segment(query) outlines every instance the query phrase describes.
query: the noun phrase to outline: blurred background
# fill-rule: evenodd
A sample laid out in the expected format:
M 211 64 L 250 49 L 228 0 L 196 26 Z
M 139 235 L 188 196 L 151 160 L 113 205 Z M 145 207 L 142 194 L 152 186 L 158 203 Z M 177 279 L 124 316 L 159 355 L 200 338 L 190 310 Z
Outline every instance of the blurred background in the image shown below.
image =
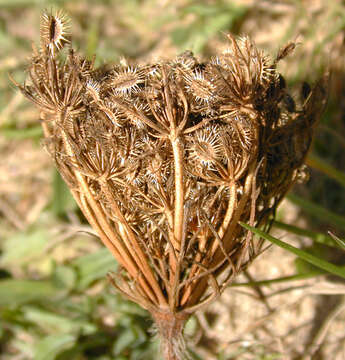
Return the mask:
M 326 72 L 330 74 L 327 107 L 316 130 L 314 143 L 307 161 L 311 177 L 306 183 L 297 185 L 279 209 L 272 234 L 325 260 L 345 267 L 345 252 L 336 248 L 328 232 L 344 239 L 345 226 L 345 2 L 338 0 L 294 0 L 278 1 L 232 0 L 196 1 L 110 0 L 88 1 L 0 0 L 0 360 L 82 360 L 86 359 L 109 360 L 151 360 L 159 358 L 152 322 L 145 311 L 116 294 L 104 276 L 110 271 L 116 271 L 117 264 L 99 241 L 83 218 L 41 144 L 41 131 L 38 111 L 24 99 L 9 80 L 9 73 L 18 82 L 24 82 L 32 42 L 39 42 L 39 20 L 42 9 L 63 8 L 71 19 L 74 48 L 87 57 L 97 54 L 96 63 L 117 62 L 123 57 L 142 63 L 175 56 L 188 48 L 201 58 L 209 57 L 227 47 L 226 33 L 251 35 L 259 47 L 274 57 L 280 47 L 290 41 L 298 42 L 295 52 L 279 64 L 279 71 L 286 77 L 292 93 L 298 96 L 303 81 L 314 82 Z M 329 276 L 277 246 L 272 246 L 259 257 L 215 303 L 189 320 L 186 329 L 189 350 L 193 359 L 336 359 L 345 359 L 345 283 L 341 278 Z

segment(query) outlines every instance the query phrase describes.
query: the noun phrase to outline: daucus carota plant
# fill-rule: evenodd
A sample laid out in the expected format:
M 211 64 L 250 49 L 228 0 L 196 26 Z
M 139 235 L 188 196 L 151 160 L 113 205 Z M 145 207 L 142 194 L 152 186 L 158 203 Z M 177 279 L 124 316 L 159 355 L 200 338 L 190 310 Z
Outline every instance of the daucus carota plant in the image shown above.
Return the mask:
M 295 46 L 291 43 L 279 51 L 273 62 L 246 37 L 237 39 L 229 35 L 229 49 L 206 62 L 200 62 L 188 51 L 170 61 L 164 60 L 145 65 L 106 65 L 95 69 L 93 62 L 78 56 L 69 45 L 68 22 L 62 12 L 42 14 L 40 47 L 34 50 L 28 71 L 29 83 L 19 87 L 25 96 L 40 108 L 46 146 L 85 217 L 120 264 L 122 269 L 110 278 L 115 287 L 130 299 L 144 307 L 152 314 L 162 339 L 164 356 L 168 359 L 182 359 L 184 350 L 182 332 L 184 323 L 192 313 L 216 298 L 233 279 L 259 252 L 262 244 L 237 223 L 241 221 L 267 230 L 276 207 L 293 184 L 303 173 L 303 162 L 311 143 L 313 127 L 323 107 L 324 92 L 320 82 L 312 89 L 304 85 L 299 105 L 288 94 L 284 79 L 276 70 L 276 66 Z

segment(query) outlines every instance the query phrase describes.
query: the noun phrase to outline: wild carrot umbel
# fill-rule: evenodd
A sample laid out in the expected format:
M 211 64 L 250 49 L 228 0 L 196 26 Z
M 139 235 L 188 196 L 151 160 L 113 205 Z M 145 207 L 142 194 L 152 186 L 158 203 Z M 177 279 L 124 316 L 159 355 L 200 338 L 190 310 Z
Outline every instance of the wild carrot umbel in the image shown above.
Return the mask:
M 312 139 L 312 130 L 323 108 L 324 92 L 321 83 L 304 91 L 299 104 L 288 94 L 284 79 L 276 70 L 276 64 L 292 51 L 295 45 L 290 43 L 271 61 L 247 37 L 236 39 L 229 34 L 229 48 L 209 61 L 201 63 L 188 51 L 174 59 L 141 66 L 109 65 L 96 69 L 93 62 L 80 57 L 69 46 L 63 58 L 68 38 L 65 16 L 59 12 L 42 16 L 40 49 L 35 49 L 29 67 L 29 83 L 19 87 L 25 96 L 39 107 L 45 138 L 45 145 L 86 218 L 121 266 L 121 270 L 109 278 L 115 287 L 127 297 L 147 309 L 152 314 L 162 338 L 165 359 L 182 359 L 183 345 L 182 331 L 184 323 L 192 313 L 217 298 L 238 273 L 260 252 L 262 244 L 239 225 L 239 221 L 268 230 L 278 204 L 303 172 L 303 163 Z

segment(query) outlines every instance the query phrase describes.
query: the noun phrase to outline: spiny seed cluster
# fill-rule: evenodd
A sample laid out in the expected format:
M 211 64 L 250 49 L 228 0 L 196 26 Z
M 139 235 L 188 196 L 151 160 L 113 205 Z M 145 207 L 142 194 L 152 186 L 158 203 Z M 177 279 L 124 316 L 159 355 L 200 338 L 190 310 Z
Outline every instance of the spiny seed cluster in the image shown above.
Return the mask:
M 46 146 L 84 214 L 125 270 L 124 276 L 116 283 L 126 295 L 145 306 L 154 314 L 166 307 L 172 312 L 192 312 L 204 301 L 218 295 L 228 282 L 259 252 L 261 243 L 255 242 L 237 222 L 242 221 L 255 226 L 269 226 L 267 221 L 287 191 L 301 174 L 301 168 L 312 138 L 312 128 L 322 109 L 323 93 L 321 83 L 312 89 L 304 83 L 299 104 L 289 95 L 284 79 L 276 70 L 276 64 L 294 48 L 293 43 L 280 50 L 274 61 L 257 49 L 248 37 L 236 39 L 229 35 L 229 49 L 203 63 L 188 51 L 171 60 L 144 65 L 106 65 L 95 69 L 93 62 L 80 57 L 70 48 L 64 60 L 61 50 L 68 40 L 60 14 L 42 16 L 41 49 L 35 50 L 29 69 L 30 84 L 20 87 L 25 96 L 40 108 L 46 137 Z

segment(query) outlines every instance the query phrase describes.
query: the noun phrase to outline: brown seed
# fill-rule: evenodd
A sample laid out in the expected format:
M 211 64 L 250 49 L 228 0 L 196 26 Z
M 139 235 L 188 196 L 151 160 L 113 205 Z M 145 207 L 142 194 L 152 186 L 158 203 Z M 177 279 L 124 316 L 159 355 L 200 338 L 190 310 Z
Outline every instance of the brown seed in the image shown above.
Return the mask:
M 185 78 L 187 85 L 187 90 L 191 93 L 198 103 L 209 103 L 215 96 L 215 92 L 216 88 L 215 84 L 206 78 L 204 74 L 200 71 L 195 71 L 190 75 L 189 73 Z
M 139 84 L 143 82 L 143 76 L 141 72 L 136 68 L 128 67 L 114 72 L 113 76 L 110 81 L 110 85 L 114 92 L 119 95 L 127 95 L 140 91 Z
M 71 42 L 69 41 L 70 31 L 70 27 L 69 20 L 66 15 L 62 10 L 58 10 L 53 13 L 44 12 L 41 17 L 40 34 L 42 50 L 48 48 L 50 53 L 54 54 L 56 50 L 57 51 L 61 50 L 65 44 Z

